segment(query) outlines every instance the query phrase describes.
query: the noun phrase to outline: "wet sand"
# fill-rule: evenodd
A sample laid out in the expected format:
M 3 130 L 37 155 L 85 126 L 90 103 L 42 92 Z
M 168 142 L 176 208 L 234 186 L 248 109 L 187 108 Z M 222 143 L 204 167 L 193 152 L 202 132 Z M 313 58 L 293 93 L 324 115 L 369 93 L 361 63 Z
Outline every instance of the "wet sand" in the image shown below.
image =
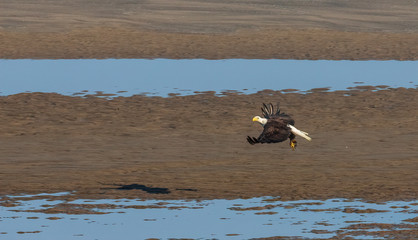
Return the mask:
M 123 0 L 101 1 L 63 0 L 59 1 L 49 0 L 44 1 L 24 0 L 14 1 L 0 0 L 0 58 L 14 59 L 19 58 L 64 59 L 73 58 L 170 58 L 174 59 L 193 58 L 222 59 L 226 58 L 289 59 L 341 59 L 360 60 L 375 59 L 418 60 L 418 6 L 416 2 L 407 0 L 371 1 L 309 1 L 301 0 L 289 1 L 247 0 L 243 1 L 167 0 L 133 2 Z
M 418 191 L 417 180 L 417 144 L 418 90 L 401 88 L 373 91 L 366 89 L 360 90 L 329 92 L 315 92 L 306 94 L 265 91 L 250 95 L 228 93 L 221 98 L 210 93 L 187 96 L 176 96 L 167 98 L 138 96 L 117 98 L 110 100 L 92 96 L 82 97 L 73 97 L 50 93 L 24 93 L 0 98 L 0 143 L 1 160 L 0 164 L 2 184 L 0 195 L 9 194 L 75 191 L 76 196 L 84 198 L 137 198 L 182 199 L 246 198 L 261 196 L 280 196 L 282 200 L 301 199 L 359 198 L 378 201 L 416 199 Z M 262 127 L 251 122 L 252 116 L 259 115 L 261 102 L 281 102 L 282 110 L 294 116 L 297 127 L 311 134 L 313 142 L 298 139 L 297 151 L 292 151 L 287 142 L 276 144 L 251 146 L 246 141 L 246 135 L 258 136 Z
M 119 28 L 97 28 L 93 29 L 79 29 L 64 33 L 26 33 L 4 32 L 0 33 L 1 42 L 0 47 L 0 58 L 16 59 L 23 58 L 48 59 L 107 58 L 148 58 L 191 59 L 195 58 L 216 59 L 242 58 L 247 59 L 305 59 L 316 60 L 320 59 L 339 60 L 418 60 L 418 33 L 373 33 L 347 32 L 317 29 L 298 30 L 288 29 L 267 29 L 250 31 L 246 30 L 229 34 L 212 34 L 174 33 L 142 31 Z

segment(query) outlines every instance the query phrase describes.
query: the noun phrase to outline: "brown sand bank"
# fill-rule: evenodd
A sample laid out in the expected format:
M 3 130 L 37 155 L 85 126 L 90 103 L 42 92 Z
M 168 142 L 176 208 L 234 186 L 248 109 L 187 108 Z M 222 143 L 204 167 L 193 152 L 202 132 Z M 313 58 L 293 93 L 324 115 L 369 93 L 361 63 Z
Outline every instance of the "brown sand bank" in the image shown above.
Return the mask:
M 244 31 L 228 34 L 209 34 L 175 33 L 154 32 L 115 28 L 99 28 L 78 30 L 64 33 L 0 33 L 0 58 L 14 59 L 19 58 L 54 59 L 99 58 L 168 58 L 172 59 L 195 58 L 215 59 L 238 58 L 263 59 L 294 59 L 367 60 L 371 59 L 388 60 L 418 60 L 418 33 L 369 33 L 347 32 L 324 30 L 270 30 Z
M 379 59 L 418 60 L 418 5 L 415 1 L 401 0 L 375 1 L 371 0 L 337 1 L 310 1 L 300 0 L 288 1 L 248 0 L 240 1 L 194 0 L 167 0 L 137 1 L 113 0 L 109 1 L 55 0 L 38 1 L 32 0 L 0 0 L 0 58 L 128 58 L 197 58 L 220 59 L 226 58 L 327 59 Z
M 29 93 L 0 97 L 0 176 L 1 182 L 0 195 L 7 194 L 76 191 L 79 197 L 92 198 L 112 198 L 127 197 L 172 199 L 195 198 L 243 198 L 259 196 L 280 196 L 284 199 L 319 198 L 364 198 L 372 200 L 387 200 L 416 199 L 418 195 L 417 175 L 418 109 L 418 90 L 401 88 L 377 91 L 362 91 L 338 92 L 301 94 L 266 91 L 250 95 L 230 94 L 221 98 L 210 93 L 191 96 L 181 96 L 166 98 L 137 96 L 107 100 L 95 97 L 72 97 L 55 94 Z M 297 127 L 312 134 L 313 142 L 298 139 L 299 145 L 296 151 L 292 151 L 287 143 L 250 146 L 245 139 L 247 135 L 258 136 L 262 127 L 251 122 L 252 116 L 261 114 L 259 109 L 261 102 L 281 102 L 282 110 L 295 117 Z

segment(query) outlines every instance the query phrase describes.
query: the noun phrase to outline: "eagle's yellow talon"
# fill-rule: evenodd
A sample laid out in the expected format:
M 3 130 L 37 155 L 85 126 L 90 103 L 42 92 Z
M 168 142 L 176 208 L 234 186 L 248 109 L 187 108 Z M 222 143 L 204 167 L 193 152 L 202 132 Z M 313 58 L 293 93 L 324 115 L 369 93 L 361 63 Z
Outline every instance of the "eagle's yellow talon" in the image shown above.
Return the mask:
M 290 146 L 292 149 L 294 151 L 297 145 L 297 141 L 295 140 L 291 140 L 290 142 Z

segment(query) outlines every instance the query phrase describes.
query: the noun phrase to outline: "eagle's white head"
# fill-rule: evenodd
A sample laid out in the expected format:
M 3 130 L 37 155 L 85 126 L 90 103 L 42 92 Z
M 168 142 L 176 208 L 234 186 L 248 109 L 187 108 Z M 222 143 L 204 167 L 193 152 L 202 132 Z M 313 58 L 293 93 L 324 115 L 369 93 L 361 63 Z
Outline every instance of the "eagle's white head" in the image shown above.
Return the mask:
M 259 116 L 255 116 L 252 120 L 254 122 L 258 122 L 263 126 L 267 123 L 267 119 L 265 118 L 263 118 Z

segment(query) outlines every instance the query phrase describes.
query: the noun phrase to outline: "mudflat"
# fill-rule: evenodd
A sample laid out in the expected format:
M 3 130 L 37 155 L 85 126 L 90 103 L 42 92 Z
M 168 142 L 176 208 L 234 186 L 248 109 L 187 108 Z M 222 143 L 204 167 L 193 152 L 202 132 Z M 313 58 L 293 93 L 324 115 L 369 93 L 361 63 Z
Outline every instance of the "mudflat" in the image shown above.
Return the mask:
M 362 60 L 375 59 L 418 60 L 418 5 L 416 1 L 402 0 L 374 1 L 370 0 L 338 1 L 327 0 L 323 1 L 287 0 L 272 1 L 264 0 L 225 1 L 211 0 L 155 0 L 141 1 L 115 0 L 110 1 L 54 0 L 37 1 L 33 0 L 0 0 L 0 58 L 14 59 L 19 58 L 53 59 L 74 58 L 196 58 L 219 59 L 229 58 L 286 59 L 339 59 Z
M 391 200 L 416 199 L 418 191 L 417 178 L 417 142 L 418 90 L 401 88 L 373 91 L 365 89 L 359 90 L 328 92 L 314 91 L 308 94 L 288 93 L 267 90 L 249 95 L 228 93 L 221 98 L 210 92 L 189 96 L 175 96 L 167 98 L 138 96 L 120 97 L 109 100 L 93 96 L 73 97 L 50 93 L 26 93 L 0 97 L 0 143 L 1 159 L 0 164 L 2 185 L 0 194 L 8 194 L 74 191 L 77 196 L 85 198 L 144 198 L 179 199 L 246 198 L 260 196 L 279 196 L 284 200 L 297 199 L 358 198 L 380 201 Z M 250 121 L 254 115 L 260 115 L 260 106 L 262 102 L 280 103 L 283 111 L 293 116 L 299 129 L 311 133 L 312 143 L 299 138 L 296 151 L 292 151 L 288 142 L 252 146 L 246 142 L 246 136 L 258 136 L 262 127 Z

